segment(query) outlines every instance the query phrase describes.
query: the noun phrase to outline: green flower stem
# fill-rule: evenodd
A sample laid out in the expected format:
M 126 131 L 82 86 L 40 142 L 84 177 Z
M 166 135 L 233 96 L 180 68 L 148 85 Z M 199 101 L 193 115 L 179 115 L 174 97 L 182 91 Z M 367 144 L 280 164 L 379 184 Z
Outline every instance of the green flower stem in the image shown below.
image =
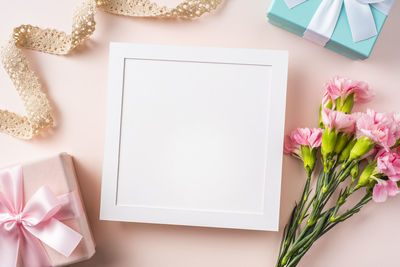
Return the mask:
M 346 219 L 351 216 L 351 212 L 345 213 L 335 221 L 330 221 L 331 217 L 335 217 L 340 207 L 344 202 L 355 190 L 347 188 L 343 194 L 341 193 L 335 206 L 324 212 L 323 211 L 329 200 L 340 184 L 347 179 L 350 174 L 351 170 L 358 161 L 352 161 L 347 164 L 346 168 L 341 169 L 336 172 L 336 165 L 327 173 L 322 170 L 319 175 L 313 197 L 308 202 L 308 198 L 311 191 L 309 188 L 310 184 L 310 176 L 307 180 L 304 188 L 303 193 L 298 205 L 293 209 L 290 221 L 284 231 L 284 236 L 279 253 L 277 267 L 295 267 L 302 257 L 317 239 L 339 222 Z M 296 238 L 296 233 L 300 227 L 305 217 L 310 217 L 306 224 Z M 313 207 L 310 216 L 308 214 L 312 203 Z M 352 212 L 359 211 L 359 207 L 355 207 Z
M 317 191 L 316 198 L 314 201 L 313 209 L 311 213 L 310 217 L 307 223 L 308 224 L 312 225 L 316 223 L 318 218 L 320 218 L 321 213 L 327 202 L 339 184 L 337 181 L 337 175 L 331 171 L 328 173 L 324 173 L 323 177 L 324 175 L 323 181 L 324 187 L 322 187 L 322 191 L 320 188 L 321 194 Z
M 302 252 L 301 252 L 294 257 L 293 258 L 287 266 L 288 267 L 292 267 L 296 266 L 308 250 L 309 249 L 303 249 Z
M 307 213 L 310 207 L 313 202 L 313 201 L 316 197 L 316 195 L 314 195 L 312 199 L 309 202 L 306 208 L 303 212 L 303 213 L 300 218 L 298 222 L 299 226 L 301 224 Z
M 299 223 L 303 210 L 304 206 L 308 199 L 310 183 L 311 179 L 311 173 L 309 173 L 301 198 L 298 205 L 296 205 L 292 212 L 291 218 L 290 221 L 289 226 L 287 229 L 286 237 L 284 242 L 283 249 L 283 251 L 281 247 L 279 254 L 280 256 L 285 255 L 290 245 L 294 240 L 295 238 L 296 232 L 301 223 Z
M 356 205 L 339 216 L 337 221 L 333 222 L 327 219 L 332 215 L 334 208 L 332 208 L 323 213 L 320 219 L 314 228 L 312 232 L 307 234 L 304 239 L 303 236 L 299 236 L 296 241 L 299 241 L 296 246 L 292 247 L 287 254 L 286 261 L 277 266 L 284 267 L 282 266 L 291 267 L 295 267 L 306 253 L 311 247 L 314 243 L 317 240 L 330 230 L 335 227 L 338 223 L 342 222 L 348 219 L 360 211 L 363 206 L 369 202 L 372 198 L 371 192 L 367 192 L 366 194 Z M 302 231 L 303 234 L 307 231 Z M 300 242 L 299 239 L 302 239 Z M 306 226 L 306 228 L 310 226 Z
M 341 214 L 340 216 L 334 218 L 336 219 L 332 222 L 338 222 L 343 221 L 350 217 L 356 213 L 361 209 L 363 205 L 367 204 L 372 198 L 372 194 L 369 192 L 367 192 L 365 196 L 352 208 Z M 352 193 L 347 196 L 347 197 L 351 195 Z M 354 190 L 353 192 L 355 192 Z M 341 206 L 340 204 L 339 206 Z M 338 206 L 338 203 L 337 204 Z
M 355 192 L 360 189 L 360 187 L 354 188 L 352 188 L 352 184 L 350 187 L 346 187 L 345 191 L 344 189 L 343 195 L 341 192 L 340 196 L 339 196 L 335 206 L 334 211 L 330 220 L 334 222 L 335 221 L 341 219 L 338 217 L 336 217 L 337 213 L 342 205 L 346 202 L 347 198 L 348 198 Z
M 352 168 L 359 162 L 355 161 L 352 161 L 344 170 L 340 170 L 338 174 L 333 177 L 330 184 L 326 194 L 324 195 L 320 205 L 321 209 L 320 212 L 321 212 L 333 194 L 341 183 L 346 180 L 346 179 L 350 174 Z
M 291 221 L 292 222 L 295 209 L 292 212 L 291 216 L 290 223 L 285 226 L 283 233 L 280 247 L 279 252 L 279 257 L 276 266 L 277 267 L 282 266 L 280 265 L 281 259 L 281 255 L 287 252 L 282 252 L 282 248 L 284 247 L 285 239 L 287 238 L 288 230 L 288 226 L 291 225 Z M 286 249 L 287 251 L 287 247 L 285 247 Z
M 299 237 L 293 244 L 293 245 L 284 256 L 281 262 L 281 263 L 283 266 L 287 264 L 288 261 L 297 251 L 299 249 L 306 244 L 312 238 L 312 234 L 309 234 L 304 237 L 305 238 L 301 238 Z M 305 228 L 303 231 L 303 233 L 305 233 L 307 229 Z
M 280 266 L 285 266 L 286 262 L 288 262 L 290 257 L 288 255 L 289 252 L 287 251 L 293 250 L 293 247 L 297 245 L 303 238 L 304 236 L 308 236 L 313 227 L 306 225 L 293 243 L 291 248 L 289 250 L 289 245 L 285 251 L 281 253 L 276 266 L 282 267 Z
M 322 190 L 322 187 L 325 180 L 325 176 L 328 175 L 328 174 L 323 171 L 325 170 L 321 170 L 317 182 L 316 188 L 314 194 L 315 194 L 313 200 L 313 208 L 309 219 L 308 220 L 307 224 L 313 225 L 315 223 L 313 215 L 315 215 L 315 211 L 319 204 L 319 197 Z
M 293 265 L 294 266 L 290 259 L 293 257 L 294 262 L 296 262 L 295 257 L 296 259 L 297 255 L 301 255 L 301 254 L 300 250 L 304 248 L 304 247 L 308 247 L 312 245 L 314 242 L 316 237 L 318 237 L 320 233 L 323 229 L 328 217 L 329 217 L 330 213 L 328 213 L 321 217 L 321 218 L 315 226 L 310 226 L 307 224 L 305 228 L 304 228 L 302 232 L 297 239 L 293 244 L 293 245 L 283 258 L 281 262 L 282 266 L 283 266 L 287 265 L 288 267 Z M 311 228 L 312 227 L 312 232 L 306 235 L 305 234 L 309 228 Z

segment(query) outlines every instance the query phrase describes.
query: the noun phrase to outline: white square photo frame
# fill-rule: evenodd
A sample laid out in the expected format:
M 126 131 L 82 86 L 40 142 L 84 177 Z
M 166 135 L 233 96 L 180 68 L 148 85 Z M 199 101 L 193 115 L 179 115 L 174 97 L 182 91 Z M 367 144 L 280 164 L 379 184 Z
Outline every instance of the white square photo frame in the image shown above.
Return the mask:
M 244 229 L 277 231 L 279 223 L 280 194 L 288 60 L 288 51 L 165 46 L 117 43 L 110 43 L 109 77 L 107 99 L 107 120 L 103 169 L 100 219 L 104 220 Z

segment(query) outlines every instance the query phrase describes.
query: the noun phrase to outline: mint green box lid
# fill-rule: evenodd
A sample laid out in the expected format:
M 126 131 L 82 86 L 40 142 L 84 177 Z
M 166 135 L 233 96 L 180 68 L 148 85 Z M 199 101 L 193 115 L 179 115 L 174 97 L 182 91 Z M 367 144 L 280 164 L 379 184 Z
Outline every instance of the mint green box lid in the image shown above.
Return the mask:
M 365 40 L 357 42 L 353 41 L 344 6 L 343 6 L 334 32 L 330 40 L 325 47 L 350 58 L 355 59 L 365 59 L 369 57 L 386 20 L 387 16 L 373 7 L 371 5 L 371 9 L 376 25 L 378 34 L 375 36 Z M 287 30 L 302 37 L 313 16 L 320 4 L 322 0 L 308 0 L 303 3 L 298 5 L 291 9 L 286 4 L 283 0 L 273 0 L 267 15 L 269 22 Z

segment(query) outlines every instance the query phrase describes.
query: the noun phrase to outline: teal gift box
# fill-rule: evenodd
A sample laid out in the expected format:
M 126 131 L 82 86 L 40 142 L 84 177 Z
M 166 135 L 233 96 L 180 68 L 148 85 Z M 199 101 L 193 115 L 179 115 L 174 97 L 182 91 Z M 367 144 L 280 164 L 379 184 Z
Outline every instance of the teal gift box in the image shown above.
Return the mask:
M 387 15 L 372 6 L 370 8 L 375 21 L 376 29 L 378 34 L 368 39 L 356 42 L 353 41 L 352 35 L 346 12 L 344 5 L 340 12 L 336 26 L 330 40 L 326 43 L 325 47 L 350 58 L 355 59 L 365 59 L 369 57 L 386 20 Z M 273 0 L 267 15 L 269 22 L 277 26 L 285 29 L 302 37 L 315 13 L 321 3 L 321 0 L 308 0 L 290 9 L 287 5 L 284 0 Z

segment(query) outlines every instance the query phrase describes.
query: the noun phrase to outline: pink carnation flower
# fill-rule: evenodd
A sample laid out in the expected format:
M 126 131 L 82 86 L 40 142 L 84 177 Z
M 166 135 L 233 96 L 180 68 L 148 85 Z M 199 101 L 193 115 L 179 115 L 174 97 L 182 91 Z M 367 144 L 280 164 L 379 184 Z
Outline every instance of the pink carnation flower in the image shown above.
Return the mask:
M 283 152 L 286 154 L 290 154 L 299 158 L 301 157 L 300 145 L 298 144 L 293 140 L 292 140 L 291 136 L 287 135 L 284 140 L 284 147 Z
M 395 182 L 400 181 L 400 155 L 392 151 L 387 151 L 383 149 L 381 150 L 380 150 L 376 156 L 377 164 L 377 168 L 379 172 L 386 175 L 390 180 Z
M 326 92 L 323 99 L 323 103 L 327 103 L 330 98 L 333 102 L 340 97 L 343 99 L 347 98 L 350 94 L 354 93 L 354 103 L 364 103 L 369 101 L 375 96 L 374 92 L 370 89 L 368 84 L 365 82 L 352 80 L 344 77 L 335 76 L 332 80 L 325 84 Z
M 313 128 L 298 128 L 291 133 L 291 139 L 292 139 L 299 144 L 304 146 L 308 146 L 312 148 L 315 148 L 321 146 L 322 136 L 322 129 L 317 128 L 311 129 Z
M 395 144 L 397 139 L 399 138 L 400 132 L 399 124 L 393 120 L 393 114 L 378 113 L 372 110 L 367 110 L 367 112 L 361 115 L 357 121 L 356 137 L 359 138 L 363 136 L 367 137 L 374 142 L 389 151 L 391 146 Z
M 396 139 L 396 140 L 400 138 L 400 113 L 392 113 L 389 115 L 392 121 L 392 128 L 394 136 Z
M 322 105 L 323 109 L 324 107 L 328 107 L 327 106 L 332 99 L 331 98 L 331 97 L 328 92 L 329 91 L 325 91 L 325 92 L 322 98 Z M 332 100 L 332 103 L 333 106 L 335 106 L 335 102 L 334 104 Z
M 346 114 L 340 111 L 336 111 L 325 108 L 324 107 L 321 111 L 321 117 L 323 124 L 324 122 L 325 127 L 332 129 L 336 129 L 338 131 L 348 133 L 353 133 L 355 129 L 356 120 L 356 116 L 352 115 Z
M 310 146 L 308 147 L 315 148 L 321 146 L 322 138 L 322 129 L 317 128 L 311 129 L 313 128 L 299 128 L 295 130 L 289 135 L 285 138 L 284 147 L 284 153 L 289 154 L 293 154 L 300 157 L 300 145 L 306 146 Z
M 400 191 L 396 182 L 389 180 L 375 179 L 379 182 L 374 186 L 373 191 L 373 200 L 376 202 L 384 202 L 386 201 L 388 196 L 393 196 L 397 195 Z

